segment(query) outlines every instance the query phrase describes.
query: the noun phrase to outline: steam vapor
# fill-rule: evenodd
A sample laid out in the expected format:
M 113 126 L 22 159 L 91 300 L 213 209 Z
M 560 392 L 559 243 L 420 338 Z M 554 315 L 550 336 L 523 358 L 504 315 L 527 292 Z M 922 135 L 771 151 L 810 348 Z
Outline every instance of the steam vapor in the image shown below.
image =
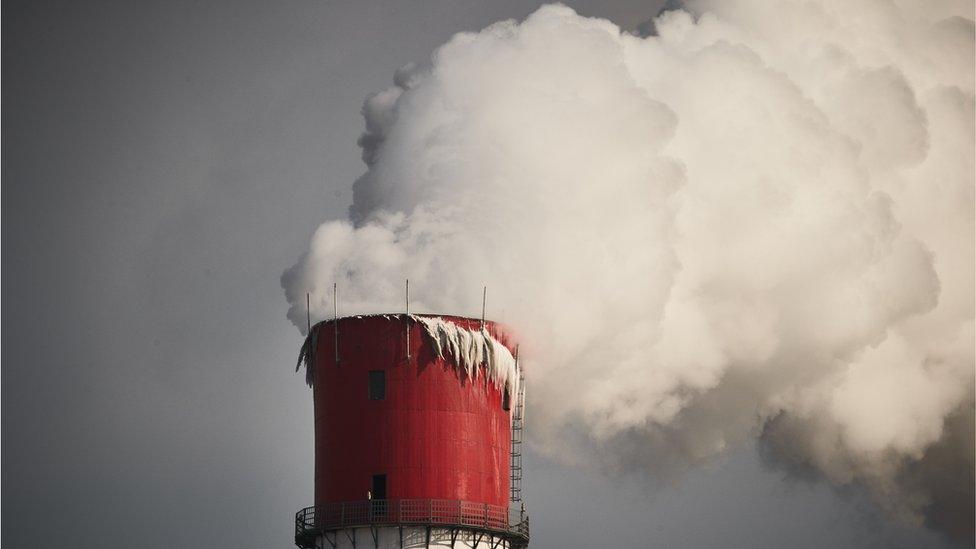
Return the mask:
M 545 6 L 522 22 L 503 21 L 476 33 L 459 33 L 435 52 L 427 66 L 406 66 L 395 75 L 395 86 L 367 98 L 363 110 L 367 129 L 360 141 L 368 171 L 355 182 L 349 220 L 330 221 L 317 228 L 307 253 L 281 277 L 294 324 L 305 330 L 305 292 L 311 292 L 312 317 L 331 318 L 333 281 L 342 289 L 341 310 L 350 313 L 401 311 L 403 279 L 411 279 L 413 310 L 479 315 L 482 284 L 489 287 L 489 316 L 506 322 L 520 332 L 531 394 L 531 437 L 538 451 L 622 471 L 680 472 L 753 439 L 774 465 L 866 490 L 892 515 L 964 538 L 973 536 L 974 270 L 974 20 L 972 2 L 699 0 L 659 14 L 644 37 L 626 33 L 606 20 L 582 18 L 564 6 Z

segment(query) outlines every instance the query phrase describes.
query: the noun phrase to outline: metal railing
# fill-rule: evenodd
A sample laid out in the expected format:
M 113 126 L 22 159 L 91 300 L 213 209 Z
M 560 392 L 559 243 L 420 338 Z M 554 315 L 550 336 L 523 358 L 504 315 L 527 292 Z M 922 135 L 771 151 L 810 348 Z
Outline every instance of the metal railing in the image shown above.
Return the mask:
M 454 500 L 422 499 L 401 499 L 397 500 L 371 500 L 335 503 L 303 509 L 296 514 L 295 542 L 300 547 L 313 547 L 314 539 L 325 532 L 342 529 L 378 525 L 396 525 L 430 526 L 444 528 L 462 528 L 484 532 L 524 543 L 529 540 L 529 518 L 523 509 L 512 509 L 502 506 Z

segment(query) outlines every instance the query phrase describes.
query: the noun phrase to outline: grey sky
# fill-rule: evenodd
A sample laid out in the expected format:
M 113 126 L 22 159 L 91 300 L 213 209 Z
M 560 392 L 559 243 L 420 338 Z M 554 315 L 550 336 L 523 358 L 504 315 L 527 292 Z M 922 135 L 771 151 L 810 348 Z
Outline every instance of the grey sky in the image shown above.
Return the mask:
M 390 85 L 396 67 L 424 59 L 455 32 L 478 29 L 499 19 L 525 17 L 537 2 L 348 2 L 289 0 L 282 2 L 6 2 L 3 7 L 3 153 L 2 540 L 5 547 L 292 547 L 292 513 L 312 502 L 312 398 L 301 376 L 291 372 L 301 340 L 288 321 L 278 277 L 306 248 L 309 235 L 322 220 L 345 216 L 352 181 L 364 170 L 355 141 L 363 129 L 359 108 L 365 95 Z M 825 547 L 942 547 L 939 536 L 886 523 L 856 493 L 838 497 L 824 486 L 787 481 L 762 467 L 754 449 L 744 448 L 678 484 L 660 484 L 567 470 L 529 454 L 524 491 L 533 520 L 533 547 Z M 654 14 L 664 1 L 646 2 L 568 2 L 583 14 L 604 16 L 631 30 Z

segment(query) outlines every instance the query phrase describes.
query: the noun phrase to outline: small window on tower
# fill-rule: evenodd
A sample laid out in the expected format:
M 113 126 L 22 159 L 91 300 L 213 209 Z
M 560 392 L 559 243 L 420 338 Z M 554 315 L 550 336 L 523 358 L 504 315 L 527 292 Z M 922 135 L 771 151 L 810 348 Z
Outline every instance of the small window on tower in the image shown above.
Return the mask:
M 369 380 L 368 387 L 370 400 L 385 400 L 386 392 L 386 384 L 385 371 L 381 370 L 373 370 L 369 372 Z
M 511 409 L 511 395 L 508 384 L 506 386 L 503 393 L 502 406 L 503 410 L 508 411 Z

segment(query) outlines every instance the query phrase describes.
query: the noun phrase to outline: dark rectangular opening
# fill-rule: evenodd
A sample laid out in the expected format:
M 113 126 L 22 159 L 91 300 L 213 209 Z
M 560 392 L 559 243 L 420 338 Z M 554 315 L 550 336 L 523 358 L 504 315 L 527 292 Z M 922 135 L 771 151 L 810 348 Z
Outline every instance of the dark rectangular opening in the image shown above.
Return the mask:
M 386 487 L 387 483 L 385 474 L 372 475 L 371 493 L 374 500 L 383 500 L 387 499 L 387 494 Z
M 386 384 L 385 371 L 381 370 L 371 370 L 369 373 L 369 400 L 385 400 L 386 392 Z

